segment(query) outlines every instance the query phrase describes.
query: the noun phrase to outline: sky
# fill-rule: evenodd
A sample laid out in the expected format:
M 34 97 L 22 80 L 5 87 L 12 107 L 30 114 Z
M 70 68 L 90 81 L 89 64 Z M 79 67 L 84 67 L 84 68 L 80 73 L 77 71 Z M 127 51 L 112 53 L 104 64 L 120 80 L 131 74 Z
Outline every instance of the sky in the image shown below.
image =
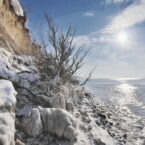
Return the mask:
M 33 37 L 37 40 L 39 40 L 41 30 L 44 34 L 47 30 L 47 26 L 44 17 L 44 13 L 46 13 L 53 18 L 55 22 L 59 27 L 63 27 L 65 30 L 71 24 L 77 31 L 75 38 L 75 42 L 77 46 L 83 46 L 84 49 L 90 49 L 90 51 L 81 70 L 80 69 L 79 75 L 85 77 L 96 65 L 96 68 L 92 76 L 92 77 L 97 78 L 145 78 L 145 37 L 144 35 L 145 31 L 145 0 L 34 0 L 21 0 L 24 9 L 25 9 L 28 16 L 29 20 L 27 24 Z

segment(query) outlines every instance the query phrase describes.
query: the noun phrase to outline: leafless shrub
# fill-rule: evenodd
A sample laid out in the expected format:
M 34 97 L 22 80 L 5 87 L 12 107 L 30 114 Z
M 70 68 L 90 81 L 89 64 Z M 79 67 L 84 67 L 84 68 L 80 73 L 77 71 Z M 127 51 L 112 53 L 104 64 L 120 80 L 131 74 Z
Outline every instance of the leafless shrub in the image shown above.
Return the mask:
M 78 48 L 75 46 L 74 42 L 74 38 L 75 32 L 72 27 L 73 26 L 69 26 L 68 30 L 65 32 L 60 31 L 60 30 L 54 23 L 52 18 L 48 17 L 48 15 L 45 15 L 46 21 L 48 25 L 48 37 L 47 42 L 44 41 L 42 35 L 41 38 L 42 46 L 40 50 L 38 59 L 39 61 L 38 65 L 39 65 L 41 71 L 45 76 L 53 78 L 57 76 L 62 79 L 65 84 L 65 82 L 69 82 L 73 83 L 75 81 L 75 77 L 77 72 L 82 66 L 84 62 L 84 60 L 88 53 L 88 50 L 84 50 L 82 47 Z M 52 51 L 50 54 L 48 51 L 48 47 L 47 43 L 50 44 Z

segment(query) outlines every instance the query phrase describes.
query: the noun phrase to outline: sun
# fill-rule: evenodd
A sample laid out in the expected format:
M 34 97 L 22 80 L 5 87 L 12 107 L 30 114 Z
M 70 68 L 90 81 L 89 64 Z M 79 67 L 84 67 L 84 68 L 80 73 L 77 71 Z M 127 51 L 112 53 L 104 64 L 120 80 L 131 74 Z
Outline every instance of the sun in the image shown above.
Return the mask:
M 117 34 L 116 38 L 118 43 L 122 44 L 126 44 L 128 40 L 128 38 L 127 33 L 123 32 L 121 32 Z

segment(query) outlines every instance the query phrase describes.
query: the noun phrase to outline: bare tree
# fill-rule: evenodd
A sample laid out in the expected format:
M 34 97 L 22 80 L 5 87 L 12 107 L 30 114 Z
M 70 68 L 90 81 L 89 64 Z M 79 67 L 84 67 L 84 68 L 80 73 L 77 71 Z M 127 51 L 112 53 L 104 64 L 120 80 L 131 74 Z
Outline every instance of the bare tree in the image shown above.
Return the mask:
M 43 64 L 43 68 L 48 75 L 52 77 L 58 76 L 65 82 L 73 82 L 75 78 L 75 76 L 77 72 L 82 66 L 84 62 L 84 60 L 87 55 L 89 51 L 90 50 L 85 50 L 81 47 L 76 47 L 74 43 L 74 38 L 75 32 L 70 24 L 69 29 L 65 32 L 60 31 L 60 30 L 54 23 L 52 18 L 48 17 L 48 16 L 46 13 L 45 16 L 48 26 L 48 44 L 51 44 L 52 50 L 52 54 L 48 53 L 48 48 L 41 36 L 41 38 L 43 46 L 41 50 L 41 54 L 43 54 L 43 59 L 42 56 L 41 55 L 41 60 L 42 58 L 44 62 L 42 62 Z M 53 70 L 51 72 L 51 76 L 50 73 L 47 71 L 50 71 L 50 65 L 52 69 L 52 65 L 53 66 Z

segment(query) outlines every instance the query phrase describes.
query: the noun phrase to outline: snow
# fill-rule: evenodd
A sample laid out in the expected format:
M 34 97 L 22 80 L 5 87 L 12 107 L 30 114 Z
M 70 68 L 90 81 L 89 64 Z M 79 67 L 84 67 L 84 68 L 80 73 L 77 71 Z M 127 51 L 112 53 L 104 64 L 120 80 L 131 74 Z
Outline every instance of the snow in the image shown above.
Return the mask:
M 14 113 L 10 112 L 8 112 L 2 113 L 1 111 L 0 116 L 0 144 L 2 145 L 6 144 L 4 145 L 15 145 L 14 137 L 15 135 L 15 117 Z
M 14 88 L 12 83 L 10 82 L 12 81 L 4 80 L 0 80 L 0 106 L 11 106 L 16 103 L 16 97 L 15 97 L 17 93 Z
M 65 110 L 64 109 L 52 108 L 43 108 L 39 106 L 38 108 L 34 108 L 32 109 L 30 117 L 26 123 L 26 126 L 25 126 L 27 134 L 34 137 L 40 135 L 43 131 L 46 133 L 50 133 L 55 135 L 60 138 L 64 137 L 65 138 L 73 142 L 77 139 L 78 134 L 76 130 L 77 128 L 77 119 L 71 114 Z
M 11 0 L 11 5 L 13 6 L 15 13 L 19 16 L 24 16 L 24 12 L 18 0 Z
M 31 82 L 37 79 L 39 78 L 35 72 L 37 71 L 35 67 L 32 65 L 25 65 L 30 63 L 33 59 L 32 57 L 26 56 L 18 56 L 10 52 L 3 48 L 0 48 L 0 75 L 2 78 L 6 78 L 10 80 L 16 82 L 17 82 L 21 83 L 19 84 L 28 88 L 30 87 L 29 82 Z M 25 73 L 20 73 L 22 72 L 27 72 Z

